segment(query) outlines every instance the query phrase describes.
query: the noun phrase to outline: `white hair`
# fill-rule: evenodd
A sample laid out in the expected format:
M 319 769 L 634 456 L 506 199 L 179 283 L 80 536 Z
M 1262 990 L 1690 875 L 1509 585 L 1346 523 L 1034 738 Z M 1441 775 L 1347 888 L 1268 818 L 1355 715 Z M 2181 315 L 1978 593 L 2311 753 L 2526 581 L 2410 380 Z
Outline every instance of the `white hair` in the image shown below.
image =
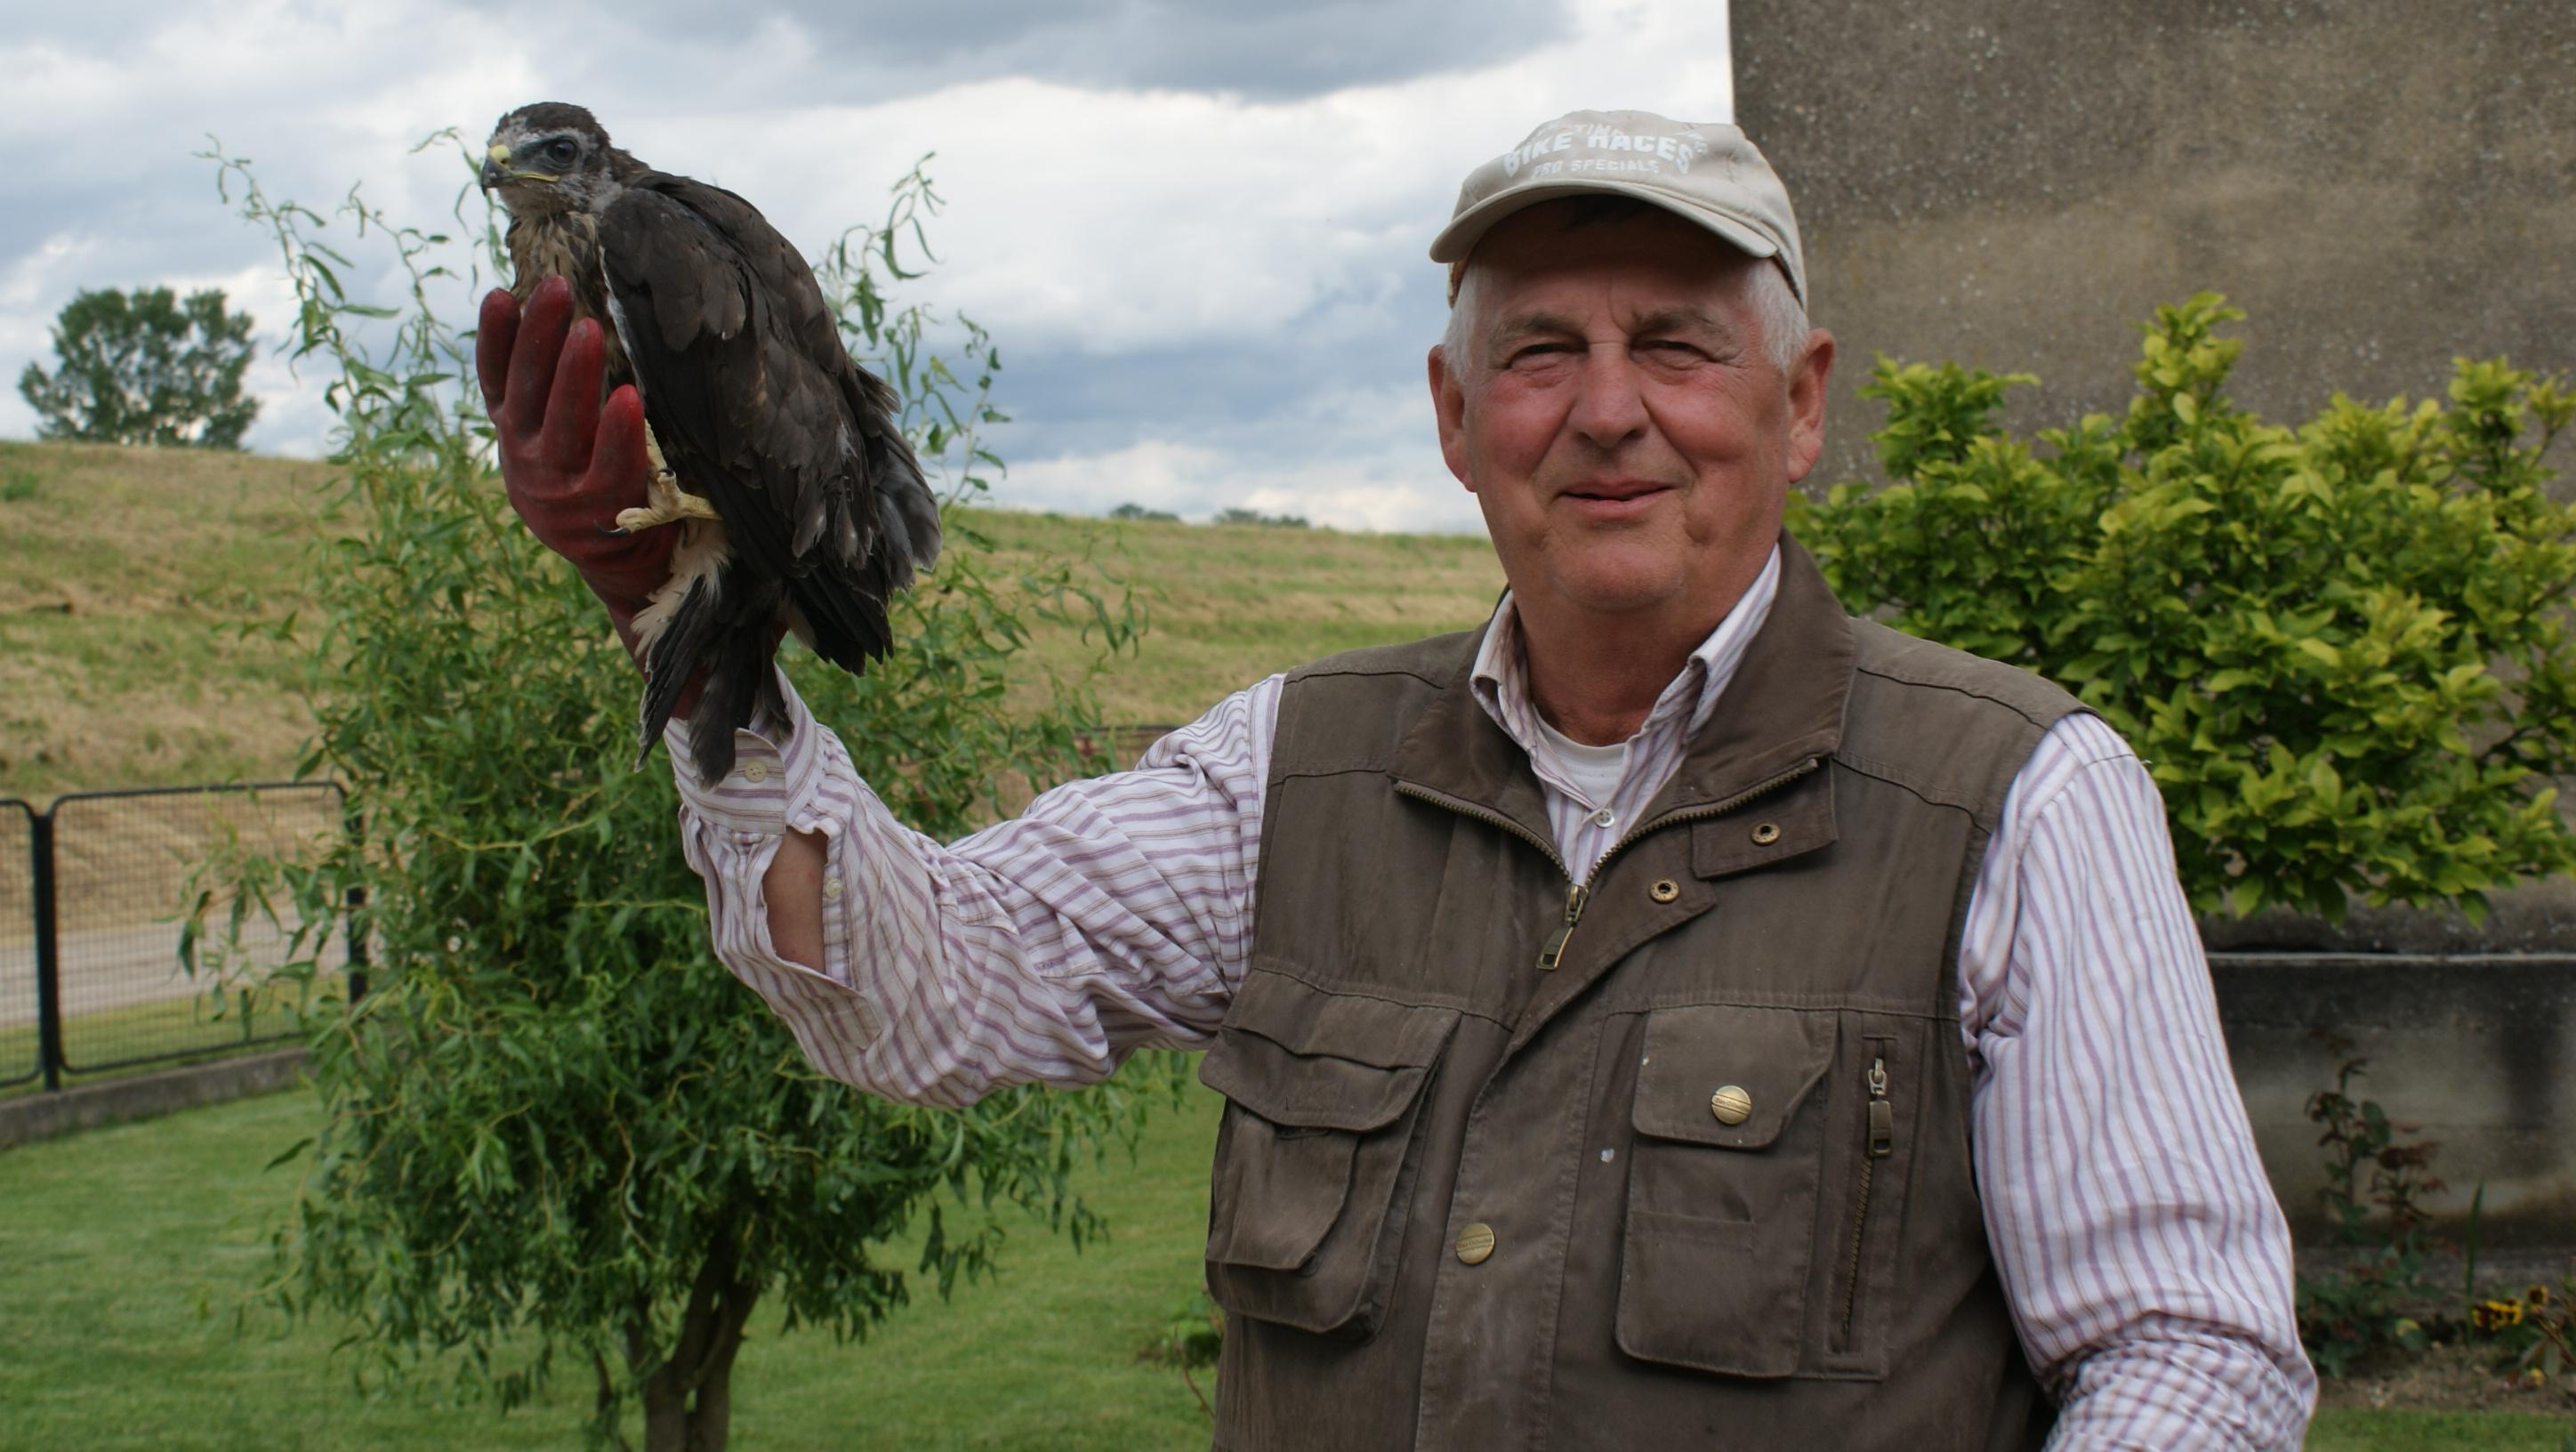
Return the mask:
M 1785 380 L 1797 363 L 1812 327 L 1782 267 L 1766 259 L 1764 264 L 1745 269 L 1742 299 L 1754 317 L 1770 361 Z M 1471 355 L 1479 269 L 1472 255 L 1459 277 L 1441 347 L 1453 366 Z

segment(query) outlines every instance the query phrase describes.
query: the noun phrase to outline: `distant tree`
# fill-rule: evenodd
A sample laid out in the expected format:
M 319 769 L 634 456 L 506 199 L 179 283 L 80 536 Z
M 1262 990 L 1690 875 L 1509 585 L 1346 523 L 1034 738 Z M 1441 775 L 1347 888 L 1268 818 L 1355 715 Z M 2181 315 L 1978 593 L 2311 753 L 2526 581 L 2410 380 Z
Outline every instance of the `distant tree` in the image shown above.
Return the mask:
M 1180 518 L 1176 513 L 1153 509 L 1131 501 L 1120 504 L 1111 511 L 1108 517 L 1120 520 L 1139 520 L 1177 522 Z
M 1309 528 L 1309 521 L 1302 516 L 1282 514 L 1270 515 L 1242 507 L 1229 507 L 1215 516 L 1214 522 L 1223 525 L 1250 525 L 1295 528 Z
M 166 288 L 82 291 L 60 311 L 52 336 L 60 367 L 51 374 L 31 362 L 20 375 L 18 389 L 39 416 L 39 436 L 52 440 L 240 449 L 243 435 L 258 413 L 258 401 L 242 397 L 242 379 L 253 354 L 251 316 L 227 311 L 221 289 L 203 289 L 182 300 Z

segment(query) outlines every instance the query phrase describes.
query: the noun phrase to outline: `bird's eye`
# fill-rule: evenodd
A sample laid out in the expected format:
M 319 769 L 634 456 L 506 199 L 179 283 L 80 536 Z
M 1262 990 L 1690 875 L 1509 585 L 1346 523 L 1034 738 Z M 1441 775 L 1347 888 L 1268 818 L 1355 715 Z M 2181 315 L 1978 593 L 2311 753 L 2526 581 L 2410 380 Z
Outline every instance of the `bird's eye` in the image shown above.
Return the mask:
M 578 156 L 578 148 L 571 139 L 559 138 L 546 145 L 545 154 L 550 160 L 563 164 L 570 164 Z

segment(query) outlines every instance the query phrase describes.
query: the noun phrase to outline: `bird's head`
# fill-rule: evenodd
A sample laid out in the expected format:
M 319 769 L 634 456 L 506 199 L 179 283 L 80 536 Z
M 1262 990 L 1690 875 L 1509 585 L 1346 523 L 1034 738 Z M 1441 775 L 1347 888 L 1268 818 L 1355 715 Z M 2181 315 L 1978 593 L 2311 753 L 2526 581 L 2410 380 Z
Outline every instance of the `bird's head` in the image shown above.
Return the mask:
M 521 107 L 501 117 L 487 145 L 480 172 L 481 187 L 495 193 L 514 215 L 599 211 L 619 188 L 627 175 L 643 169 L 630 156 L 614 147 L 605 131 L 586 108 L 547 101 Z

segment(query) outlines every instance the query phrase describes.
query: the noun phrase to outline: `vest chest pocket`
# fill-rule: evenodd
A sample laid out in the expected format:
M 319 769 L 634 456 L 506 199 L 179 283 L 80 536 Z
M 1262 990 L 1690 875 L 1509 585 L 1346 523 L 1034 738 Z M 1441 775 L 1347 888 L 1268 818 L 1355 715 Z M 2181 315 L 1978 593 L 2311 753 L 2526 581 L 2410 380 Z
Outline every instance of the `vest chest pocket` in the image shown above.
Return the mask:
M 1619 1347 L 1636 1358 L 1744 1377 L 1784 1378 L 1798 1370 L 1807 1319 L 1806 1297 L 1817 1250 L 1820 1179 L 1828 1136 L 1822 1080 L 1835 1055 L 1835 1013 L 1695 1005 L 1648 1014 L 1631 1118 L 1633 1131 L 1617 1320 Z
M 1212 1173 L 1207 1266 L 1211 1295 L 1227 1312 L 1309 1331 L 1364 1336 L 1375 1330 L 1391 1288 L 1419 1155 L 1419 1119 L 1429 1080 L 1458 1020 L 1458 1012 L 1323 992 L 1295 980 L 1255 970 L 1239 991 L 1226 1024 L 1202 1063 L 1200 1079 L 1227 1097 Z

